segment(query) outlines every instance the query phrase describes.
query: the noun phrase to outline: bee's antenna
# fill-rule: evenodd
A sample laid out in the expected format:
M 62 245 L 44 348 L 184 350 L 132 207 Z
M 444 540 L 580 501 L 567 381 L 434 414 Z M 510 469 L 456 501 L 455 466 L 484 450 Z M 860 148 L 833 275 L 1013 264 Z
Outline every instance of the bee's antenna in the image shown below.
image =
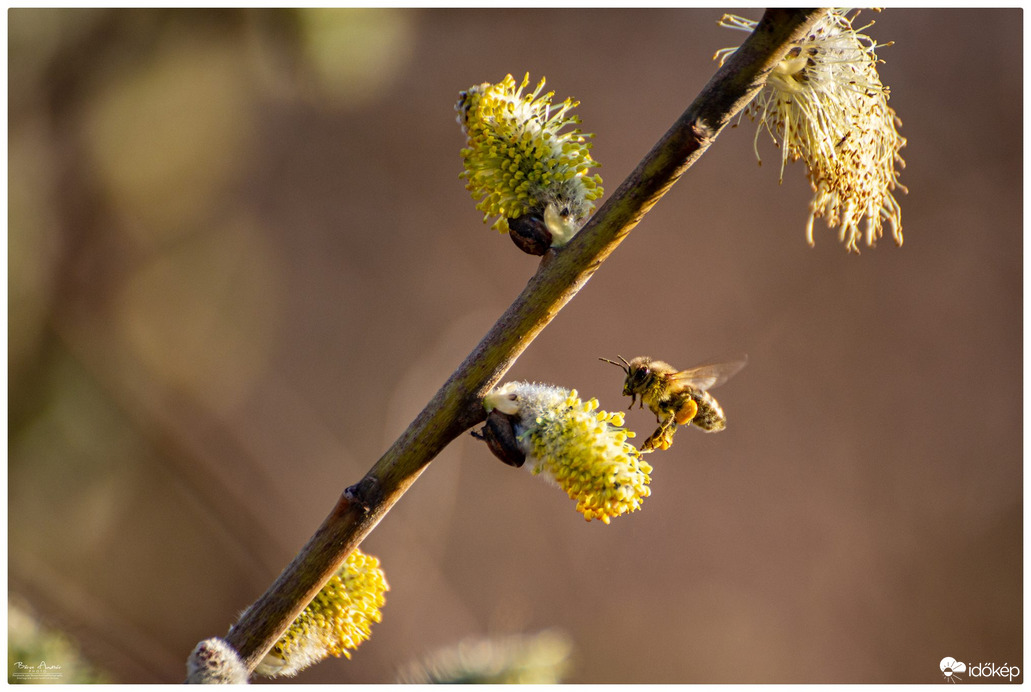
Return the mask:
M 599 357 L 599 360 L 615 365 L 619 367 L 629 374 L 629 363 L 621 356 L 617 356 L 623 363 L 618 363 L 614 361 L 604 358 Z

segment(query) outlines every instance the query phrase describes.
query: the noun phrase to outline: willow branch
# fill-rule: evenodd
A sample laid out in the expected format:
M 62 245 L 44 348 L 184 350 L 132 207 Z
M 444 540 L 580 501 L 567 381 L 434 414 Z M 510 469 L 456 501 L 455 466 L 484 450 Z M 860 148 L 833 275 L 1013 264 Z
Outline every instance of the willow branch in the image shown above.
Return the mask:
M 650 209 L 694 162 L 707 150 L 724 126 L 748 104 L 792 43 L 801 37 L 823 12 L 819 10 L 768 9 L 756 29 L 707 84 L 698 97 L 568 245 L 548 252 L 524 290 L 409 426 L 357 485 L 347 488 L 321 526 L 263 596 L 247 611 L 227 637 L 251 672 L 294 619 L 441 450 L 455 438 L 485 418 L 481 398 L 497 384 L 516 359 L 579 290 Z

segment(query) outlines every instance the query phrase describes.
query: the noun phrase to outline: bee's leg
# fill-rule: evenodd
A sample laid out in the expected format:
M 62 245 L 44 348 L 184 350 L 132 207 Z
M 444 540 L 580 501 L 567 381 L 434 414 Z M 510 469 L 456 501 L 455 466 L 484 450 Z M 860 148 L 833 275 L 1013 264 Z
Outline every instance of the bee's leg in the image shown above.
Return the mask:
M 672 440 L 676 427 L 674 426 L 669 428 L 659 428 L 643 443 L 640 449 L 642 453 L 650 452 L 656 450 L 667 450 L 672 444 Z
M 673 442 L 673 437 L 677 429 L 677 425 L 675 419 L 671 419 L 662 429 L 662 436 L 657 445 L 656 446 L 660 449 L 665 450 L 672 446 Z
M 672 444 L 673 438 L 677 428 L 677 421 L 675 415 L 669 415 L 666 419 L 661 421 L 660 425 L 652 435 L 641 445 L 641 452 L 649 452 L 656 449 L 665 450 L 669 448 Z
M 653 451 L 659 443 L 662 430 L 660 427 L 648 438 L 643 443 L 640 448 L 640 453 L 647 453 Z

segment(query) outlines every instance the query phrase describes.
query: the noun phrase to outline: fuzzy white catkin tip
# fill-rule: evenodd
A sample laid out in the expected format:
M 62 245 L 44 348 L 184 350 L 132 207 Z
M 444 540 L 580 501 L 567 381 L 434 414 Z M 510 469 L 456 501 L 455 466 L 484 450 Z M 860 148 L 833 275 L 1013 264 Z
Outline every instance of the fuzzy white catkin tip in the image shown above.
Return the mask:
M 246 668 L 235 650 L 225 640 L 216 637 L 201 641 L 191 653 L 187 661 L 187 684 L 246 684 L 248 679 Z

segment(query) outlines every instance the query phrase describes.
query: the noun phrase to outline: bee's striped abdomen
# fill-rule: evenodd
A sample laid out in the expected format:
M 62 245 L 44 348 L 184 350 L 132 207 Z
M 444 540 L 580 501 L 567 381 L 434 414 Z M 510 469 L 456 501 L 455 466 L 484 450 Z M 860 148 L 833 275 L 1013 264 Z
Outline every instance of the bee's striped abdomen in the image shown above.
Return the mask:
M 695 391 L 690 395 L 697 405 L 698 410 L 691 423 L 708 432 L 722 431 L 726 426 L 726 417 L 718 402 L 707 391 Z

